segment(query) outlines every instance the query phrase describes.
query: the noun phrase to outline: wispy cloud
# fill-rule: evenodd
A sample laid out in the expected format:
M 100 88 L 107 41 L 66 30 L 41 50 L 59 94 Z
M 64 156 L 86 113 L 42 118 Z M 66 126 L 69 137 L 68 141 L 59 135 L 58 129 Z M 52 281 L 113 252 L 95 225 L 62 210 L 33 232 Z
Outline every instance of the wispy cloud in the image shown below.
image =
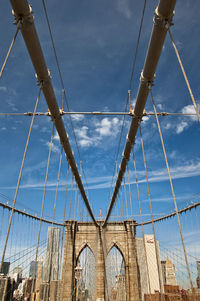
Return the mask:
M 192 162 L 191 164 L 181 165 L 174 167 L 170 169 L 171 175 L 173 179 L 191 178 L 192 177 L 200 176 L 200 162 Z M 88 188 L 91 190 L 103 189 L 110 188 L 110 185 L 112 177 L 110 174 L 106 176 L 92 177 L 87 179 Z M 148 172 L 148 178 L 149 182 L 155 183 L 159 183 L 165 181 L 169 179 L 167 170 L 164 167 L 163 169 L 159 169 L 152 171 Z M 43 188 L 44 183 L 31 181 L 31 183 L 29 179 L 29 182 L 23 184 L 19 187 L 26 189 L 32 189 L 36 188 L 40 189 Z M 146 182 L 145 173 L 143 170 L 138 170 L 139 183 L 141 184 Z M 59 189 L 64 191 L 66 183 L 64 179 L 60 179 Z M 52 181 L 47 184 L 48 189 L 55 189 L 56 185 L 56 181 Z M 159 198 L 154 201 L 170 201 L 170 198 Z M 0 187 L 2 189 L 13 189 L 16 187 Z M 136 184 L 135 180 L 131 180 L 130 184 Z M 129 177 L 133 178 L 133 174 L 131 172 Z M 128 181 L 125 182 L 128 183 Z M 57 148 L 56 151 L 57 153 Z
M 176 129 L 176 133 L 179 134 L 183 132 L 185 128 L 186 129 L 188 126 L 188 122 L 184 121 L 181 121 L 181 123 L 177 125 Z
M 7 92 L 7 87 L 5 86 L 0 86 L 0 91 L 5 92 Z
M 55 153 L 59 153 L 59 147 L 53 143 L 52 144 L 52 151 Z M 46 145 L 49 149 L 50 145 L 50 142 L 46 142 Z
M 196 115 L 187 116 L 182 116 L 181 119 L 179 118 L 172 122 L 168 122 L 164 124 L 164 129 L 167 130 L 175 129 L 174 133 L 179 134 L 180 134 L 185 130 L 191 126 L 194 122 L 198 121 L 196 114 L 196 112 L 193 105 L 186 105 L 181 109 L 181 113 L 186 114 L 194 114 Z M 198 104 L 198 109 L 200 109 L 200 107 Z
M 118 0 L 117 3 L 117 9 L 125 18 L 130 19 L 132 14 L 131 15 L 131 11 L 129 7 L 129 1 L 127 0 Z
M 75 114 L 71 115 L 72 120 L 76 122 L 82 121 L 84 118 L 84 116 L 79 114 Z

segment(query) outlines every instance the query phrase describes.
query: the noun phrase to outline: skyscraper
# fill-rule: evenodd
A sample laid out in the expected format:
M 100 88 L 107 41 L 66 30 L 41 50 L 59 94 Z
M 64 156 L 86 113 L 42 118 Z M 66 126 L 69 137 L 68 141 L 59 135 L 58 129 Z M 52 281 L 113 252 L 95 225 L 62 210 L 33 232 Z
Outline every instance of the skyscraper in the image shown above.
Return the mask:
M 19 278 L 22 278 L 22 274 L 23 270 L 21 267 L 18 266 L 14 268 L 13 271 L 13 278 L 17 278 L 15 277 Z
M 167 256 L 167 260 L 165 261 L 161 261 L 162 269 L 163 278 L 165 286 L 166 285 L 171 285 L 176 286 L 177 284 L 175 269 L 175 267 L 173 263 L 172 263 L 168 257 Z
M 46 253 L 44 269 L 44 280 L 45 282 L 49 282 L 52 280 L 58 280 L 59 272 L 59 253 L 60 233 L 60 228 L 50 227 L 49 226 L 48 231 L 47 246 Z
M 200 288 L 200 261 L 198 261 L 200 260 L 196 261 L 197 265 L 197 274 L 198 272 L 196 280 L 197 284 L 197 288 Z
M 163 293 L 163 283 L 161 266 L 160 259 L 160 255 L 159 242 L 155 240 L 153 235 L 145 235 L 145 247 L 144 249 L 144 245 L 143 238 L 136 238 L 136 242 L 137 256 L 140 275 L 140 279 L 142 298 L 144 297 L 144 294 L 154 293 L 156 291 L 160 291 L 160 289 Z M 156 253 L 157 251 L 159 265 L 159 267 L 157 263 Z M 148 273 L 149 275 L 149 279 L 150 281 L 148 283 Z M 160 282 L 161 280 L 161 290 L 160 287 Z M 145 254 L 145 250 L 146 248 L 146 256 Z M 150 290 L 149 292 L 149 288 L 150 286 Z M 160 281 L 159 280 L 160 277 Z
M 0 274 L 7 275 L 8 275 L 10 266 L 10 262 L 3 262 L 2 267 L 0 273 Z
M 38 260 L 37 262 L 33 261 L 31 261 L 30 265 L 29 274 L 29 278 L 36 278 L 38 265 Z
M 198 261 L 200 260 L 196 261 L 197 265 L 197 268 L 198 276 L 200 279 L 200 261 Z

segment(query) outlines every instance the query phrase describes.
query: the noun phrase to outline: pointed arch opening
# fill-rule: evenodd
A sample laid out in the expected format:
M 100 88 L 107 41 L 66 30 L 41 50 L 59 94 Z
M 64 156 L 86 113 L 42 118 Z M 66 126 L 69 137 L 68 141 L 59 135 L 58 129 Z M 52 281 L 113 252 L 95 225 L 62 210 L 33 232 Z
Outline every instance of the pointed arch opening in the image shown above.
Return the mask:
M 110 300 L 116 300 L 125 301 L 127 300 L 126 295 L 126 279 L 125 262 L 124 257 L 121 251 L 118 247 L 118 246 L 114 244 L 109 251 L 106 260 L 106 283 L 107 291 Z
M 86 244 L 81 250 L 77 258 L 76 263 L 76 269 L 75 274 L 77 270 L 78 272 L 78 277 L 75 276 L 76 280 L 76 300 L 95 300 L 96 288 L 96 268 L 95 257 L 92 251 L 88 245 Z

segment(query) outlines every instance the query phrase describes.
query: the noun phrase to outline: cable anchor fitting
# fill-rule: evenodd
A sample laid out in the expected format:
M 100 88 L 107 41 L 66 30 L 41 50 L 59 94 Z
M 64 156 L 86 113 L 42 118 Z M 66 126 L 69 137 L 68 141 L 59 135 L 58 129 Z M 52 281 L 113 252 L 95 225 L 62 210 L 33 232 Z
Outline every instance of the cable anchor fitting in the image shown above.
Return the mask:
M 35 74 L 35 76 L 37 80 L 37 84 L 42 90 L 43 88 L 51 79 L 50 71 L 48 68 L 48 74 L 46 78 L 42 79 L 37 75 L 39 74 Z
M 56 116 L 51 115 L 51 120 L 54 124 L 54 126 L 56 121 L 61 119 L 61 115 L 59 114 L 60 115 Z
M 154 81 L 155 75 L 154 73 L 153 79 L 149 79 L 144 77 L 143 72 L 143 70 L 142 70 L 140 78 L 140 82 L 146 84 L 147 87 L 150 91 L 154 85 Z
M 139 127 L 142 120 L 142 117 L 144 116 L 139 116 L 135 114 L 134 114 L 133 118 L 135 118 L 137 123 L 138 128 Z
M 29 9 L 25 14 L 21 15 L 16 14 L 14 10 L 12 10 L 12 14 L 13 14 L 15 20 L 14 23 L 15 24 L 18 26 L 19 23 L 20 25 L 20 27 L 19 27 L 21 30 L 21 26 L 26 23 L 28 23 L 32 24 L 34 22 L 34 18 L 32 9 L 31 5 L 29 5 Z
M 172 14 L 166 17 L 159 13 L 158 8 L 158 7 L 155 9 L 153 21 L 155 25 L 161 26 L 165 28 L 167 30 L 169 30 L 170 26 L 174 25 L 173 24 L 172 19 L 175 13 L 175 11 L 172 12 Z

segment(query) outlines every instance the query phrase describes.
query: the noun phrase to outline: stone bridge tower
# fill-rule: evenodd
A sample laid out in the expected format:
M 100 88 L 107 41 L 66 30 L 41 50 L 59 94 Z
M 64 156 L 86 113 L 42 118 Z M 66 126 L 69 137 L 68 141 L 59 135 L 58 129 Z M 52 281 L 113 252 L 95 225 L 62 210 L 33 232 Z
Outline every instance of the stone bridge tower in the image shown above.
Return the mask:
M 136 230 L 136 224 L 135 220 L 128 220 L 123 222 L 108 222 L 105 228 L 102 228 L 103 221 L 98 221 L 99 227 L 97 227 L 91 222 L 86 222 L 66 221 L 65 232 L 65 240 L 64 253 L 62 277 L 60 288 L 59 301 L 70 301 L 75 300 L 74 292 L 75 290 L 75 277 L 74 273 L 77 261 L 82 250 L 83 250 L 87 245 L 94 254 L 96 265 L 96 301 L 107 301 L 109 300 L 106 288 L 106 272 L 105 263 L 107 255 L 114 245 L 116 246 L 121 253 L 123 257 L 125 265 L 126 295 L 127 301 L 137 301 L 141 300 L 140 293 L 140 285 L 136 251 L 136 242 L 135 238 Z

